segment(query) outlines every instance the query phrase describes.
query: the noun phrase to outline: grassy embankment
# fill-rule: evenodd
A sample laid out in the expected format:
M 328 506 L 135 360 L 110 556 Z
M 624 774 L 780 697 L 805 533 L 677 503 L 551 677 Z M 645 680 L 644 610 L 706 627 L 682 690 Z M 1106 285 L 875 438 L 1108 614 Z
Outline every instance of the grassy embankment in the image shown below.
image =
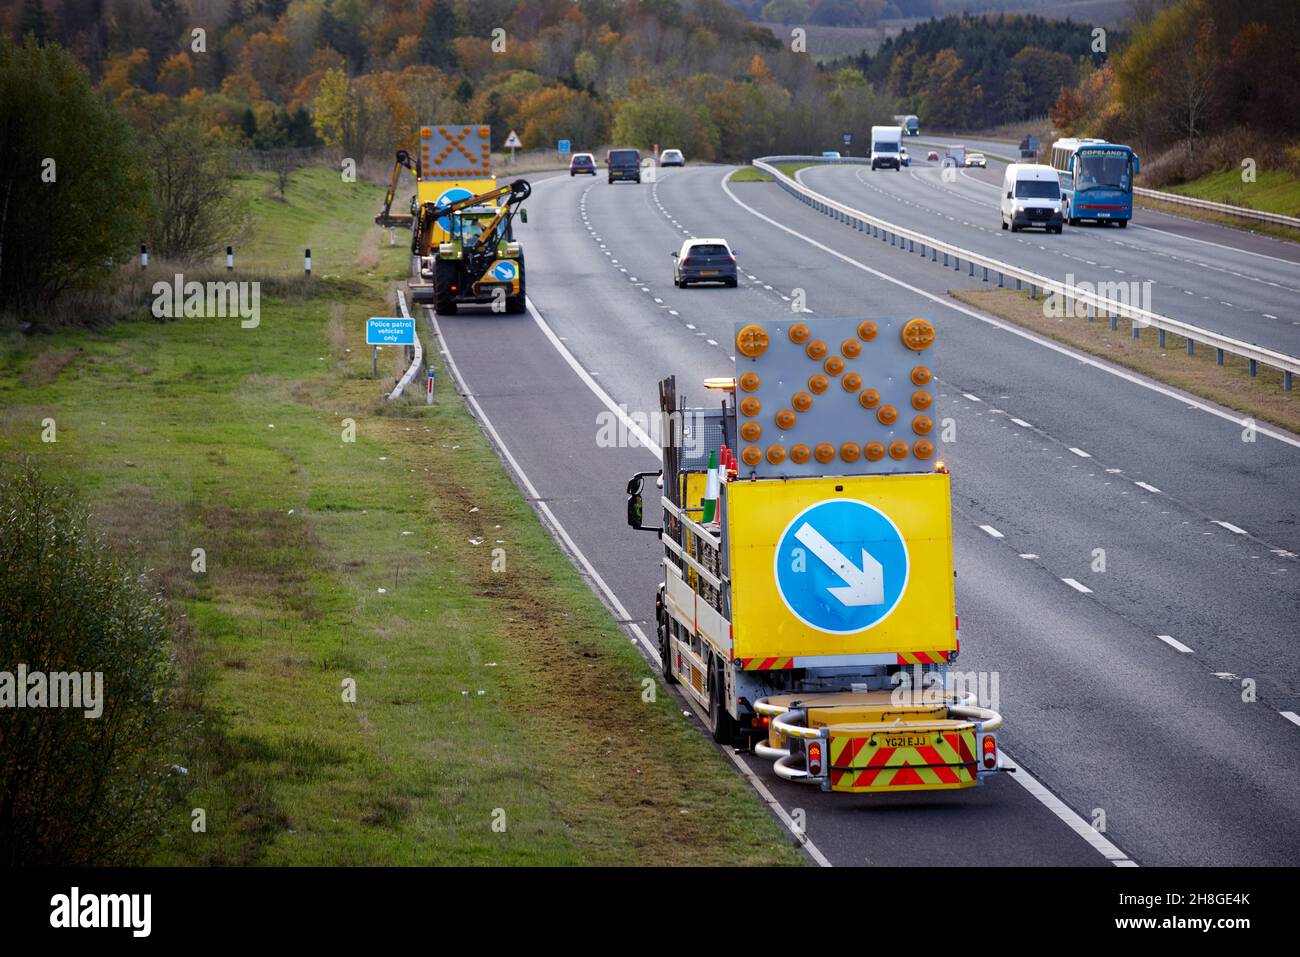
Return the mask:
M 286 203 L 273 198 L 265 176 L 242 181 L 253 200 L 253 237 L 239 248 L 237 278 L 278 277 L 281 298 L 263 300 L 260 326 L 245 331 L 235 319 L 142 320 L 35 337 L 0 333 L 0 461 L 30 454 L 48 473 L 81 488 L 106 534 L 149 569 L 178 615 L 177 653 L 191 725 L 175 748 L 188 791 L 154 857 L 159 864 L 786 864 L 801 857 L 748 788 L 666 694 L 644 703 L 642 682 L 652 673 L 526 505 L 439 368 L 440 396 L 431 409 L 420 394 L 395 406 L 382 402 L 402 363 L 390 352 L 373 381 L 363 331 L 365 316 L 393 314 L 392 283 L 405 275 L 406 252 L 369 224 L 382 192 L 372 184 L 341 185 L 335 172 L 307 169 L 295 174 Z M 301 281 L 302 249 L 312 247 L 315 277 Z M 41 421 L 57 422 L 57 443 L 41 443 Z M 205 809 L 206 833 L 191 831 L 192 807 Z M 191 571 L 195 548 L 206 550 L 206 573 Z M 342 700 L 347 679 L 355 680 L 355 704 Z M 355 421 L 355 442 L 344 441 L 347 419 Z

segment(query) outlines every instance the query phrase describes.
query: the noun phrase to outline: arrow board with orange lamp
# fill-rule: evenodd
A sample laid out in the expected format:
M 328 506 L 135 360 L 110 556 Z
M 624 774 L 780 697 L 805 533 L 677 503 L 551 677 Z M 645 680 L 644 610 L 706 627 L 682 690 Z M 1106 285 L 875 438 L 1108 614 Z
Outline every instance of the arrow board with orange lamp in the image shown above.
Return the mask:
M 741 475 L 761 478 L 920 472 L 932 469 L 936 450 L 932 352 L 936 333 L 928 320 L 882 317 L 867 319 L 837 319 L 736 324 L 736 393 Z

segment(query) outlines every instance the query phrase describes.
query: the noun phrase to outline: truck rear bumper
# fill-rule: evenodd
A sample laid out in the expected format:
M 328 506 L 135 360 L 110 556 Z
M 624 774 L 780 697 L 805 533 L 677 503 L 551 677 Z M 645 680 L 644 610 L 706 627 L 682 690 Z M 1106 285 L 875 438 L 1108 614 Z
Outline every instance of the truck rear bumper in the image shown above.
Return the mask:
M 756 702 L 755 711 L 770 720 L 768 742 L 755 746 L 754 754 L 775 761 L 775 774 L 786 780 L 819 785 L 822 790 L 855 793 L 962 789 L 980 784 L 985 776 L 1000 770 L 994 733 L 1002 724 L 998 713 L 976 706 L 968 696 L 925 693 L 898 702 L 889 692 L 854 693 L 841 692 L 802 696 L 782 695 Z

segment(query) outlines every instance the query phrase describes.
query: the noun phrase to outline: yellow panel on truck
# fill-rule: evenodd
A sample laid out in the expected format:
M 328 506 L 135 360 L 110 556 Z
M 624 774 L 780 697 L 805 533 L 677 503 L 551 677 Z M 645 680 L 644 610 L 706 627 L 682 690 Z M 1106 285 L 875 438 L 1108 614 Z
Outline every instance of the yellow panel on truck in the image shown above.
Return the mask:
M 920 661 L 944 662 L 957 647 L 949 478 L 946 472 L 729 482 L 725 494 L 731 564 L 732 623 L 735 658 L 751 661 L 819 656 L 878 654 L 921 655 Z

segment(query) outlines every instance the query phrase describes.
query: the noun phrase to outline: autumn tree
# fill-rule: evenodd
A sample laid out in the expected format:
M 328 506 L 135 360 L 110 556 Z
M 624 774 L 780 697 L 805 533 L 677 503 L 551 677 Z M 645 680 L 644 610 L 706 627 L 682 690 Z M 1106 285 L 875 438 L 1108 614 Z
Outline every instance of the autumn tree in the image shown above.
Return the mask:
M 0 35 L 0 308 L 30 313 L 73 284 L 90 285 L 108 275 L 111 261 L 122 262 L 145 235 L 150 212 L 148 171 L 141 162 L 137 142 L 123 116 L 93 90 L 85 70 L 58 45 L 39 46 L 31 36 L 20 45 Z

